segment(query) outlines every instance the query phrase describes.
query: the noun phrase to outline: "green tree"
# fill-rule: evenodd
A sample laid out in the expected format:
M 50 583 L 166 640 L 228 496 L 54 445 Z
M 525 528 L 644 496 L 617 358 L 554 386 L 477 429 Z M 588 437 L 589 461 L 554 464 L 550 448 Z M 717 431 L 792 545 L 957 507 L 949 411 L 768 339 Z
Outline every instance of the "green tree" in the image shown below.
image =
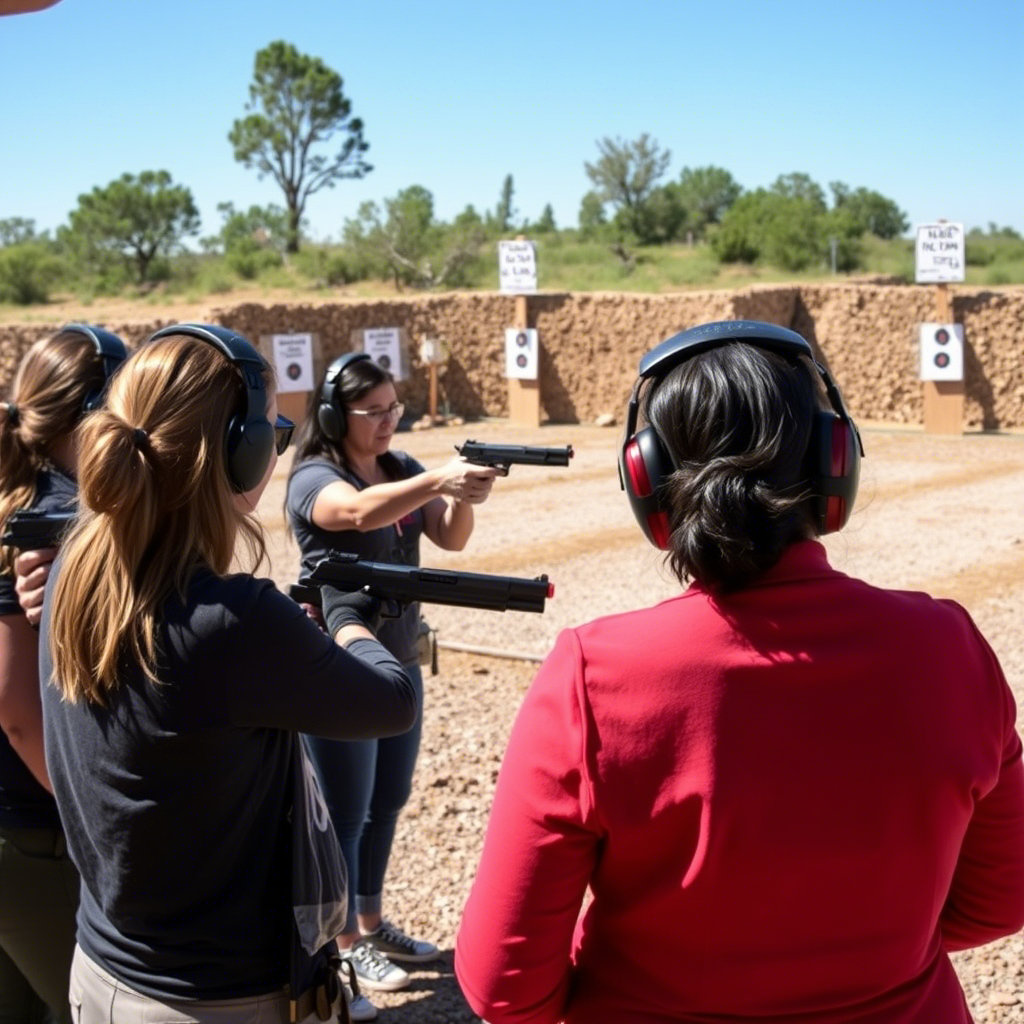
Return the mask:
M 200 220 L 190 190 L 184 186 L 174 185 L 168 171 L 142 171 L 138 176 L 126 173 L 108 185 L 78 197 L 78 207 L 69 214 L 70 228 L 64 235 L 74 253 L 94 269 L 109 260 L 119 260 L 133 269 L 137 283 L 150 281 L 157 257 L 170 255 L 185 237 L 198 233 Z
M 843 209 L 860 228 L 861 233 L 870 233 L 880 238 L 889 239 L 902 235 L 910 226 L 905 214 L 894 201 L 883 196 L 878 192 L 861 187 L 852 190 L 842 182 L 831 182 L 829 186 L 833 196 L 833 209 Z
M 48 302 L 51 289 L 61 276 L 62 268 L 60 261 L 45 242 L 30 240 L 0 248 L 0 300 L 22 305 Z
M 671 155 L 669 151 L 662 151 L 658 144 L 646 132 L 631 142 L 606 137 L 597 142 L 600 155 L 597 161 L 583 165 L 601 201 L 613 204 L 619 216 L 619 223 L 643 241 L 643 208 L 667 168 Z
M 467 207 L 449 228 L 435 220 L 432 194 L 422 186 L 412 185 L 384 202 L 383 209 L 371 201 L 361 204 L 356 218 L 345 223 L 344 240 L 365 267 L 389 275 L 399 290 L 405 285 L 421 287 L 462 284 L 462 274 L 476 258 L 485 234 L 483 221 L 473 207 Z
M 602 237 L 608 224 L 604 202 L 596 192 L 590 190 L 582 198 L 578 215 L 578 226 L 580 237 L 585 240 L 591 240 Z
M 709 165 L 695 168 L 684 167 L 676 187 L 676 196 L 680 205 L 685 212 L 685 227 L 698 238 L 703 238 L 710 225 L 720 223 L 725 213 L 742 193 L 742 188 L 725 169 Z
M 494 216 L 495 229 L 500 233 L 509 231 L 517 212 L 513 205 L 514 188 L 512 175 L 508 174 L 504 179 L 501 192 Z
M 689 224 L 687 211 L 682 204 L 679 194 L 679 186 L 674 183 L 669 183 L 653 190 L 633 220 L 633 232 L 640 241 L 649 244 L 659 244 L 671 242 L 684 237 Z M 622 227 L 627 227 L 627 222 L 621 209 L 615 216 Z
M 819 185 L 811 179 L 809 175 L 799 172 L 794 172 L 784 175 L 780 175 L 770 187 L 770 192 L 785 198 L 802 200 L 807 202 L 822 212 L 826 209 L 825 194 Z
M 273 204 L 263 207 L 253 205 L 246 211 L 237 211 L 231 202 L 218 203 L 218 210 L 225 219 L 216 240 L 223 249 L 227 263 L 242 278 L 248 280 L 255 278 L 261 270 L 281 265 L 288 238 L 288 222 L 286 210 Z
M 532 227 L 536 232 L 543 233 L 551 233 L 557 231 L 557 225 L 555 219 L 552 205 L 549 203 L 544 206 L 539 219 Z
M 276 40 L 255 55 L 253 80 L 249 87 L 248 115 L 234 122 L 229 135 L 235 158 L 247 168 L 254 168 L 261 178 L 269 174 L 283 191 L 288 217 L 288 252 L 298 252 L 300 241 L 300 224 L 309 196 L 326 187 L 333 187 L 339 179 L 362 177 L 373 169 L 362 157 L 369 147 L 363 138 L 363 121 L 351 116 L 351 102 L 344 96 L 342 77 L 318 59 L 300 53 L 292 44 Z M 336 134 L 342 137 L 341 147 L 334 153 L 314 152 L 314 146 L 326 146 Z
M 830 226 L 838 230 L 843 225 L 830 223 L 825 210 L 811 190 L 801 188 L 787 189 L 774 187 L 743 194 L 727 211 L 718 230 L 712 235 L 712 245 L 719 258 L 727 262 L 751 262 L 759 260 L 793 271 L 803 270 L 812 265 L 823 265 L 826 259 Z
M 34 220 L 21 217 L 0 218 L 0 248 L 35 240 L 37 238 Z

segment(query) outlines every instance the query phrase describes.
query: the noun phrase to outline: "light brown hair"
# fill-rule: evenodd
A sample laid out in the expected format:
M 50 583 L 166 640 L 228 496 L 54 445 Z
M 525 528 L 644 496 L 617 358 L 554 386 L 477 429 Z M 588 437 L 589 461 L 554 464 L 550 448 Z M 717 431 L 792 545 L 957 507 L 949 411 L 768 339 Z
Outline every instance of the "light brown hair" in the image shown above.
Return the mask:
M 238 370 L 214 346 L 193 337 L 174 335 L 143 346 L 120 368 L 108 392 L 105 408 L 90 416 L 81 428 L 79 442 L 80 521 L 63 544 L 62 563 L 52 598 L 51 643 L 54 682 L 66 700 L 104 704 L 118 682 L 118 659 L 127 657 L 141 665 L 148 678 L 156 682 L 157 628 L 163 603 L 174 591 L 183 597 L 192 573 L 202 565 L 222 576 L 229 569 L 240 533 L 255 567 L 265 556 L 264 536 L 257 521 L 237 509 L 226 466 L 227 423 L 244 406 L 244 387 Z M 272 386 L 269 369 L 265 369 L 268 389 Z
M 80 333 L 68 331 L 37 341 L 25 354 L 18 367 L 0 418 L 0 530 L 16 509 L 32 505 L 35 499 L 37 473 L 52 462 L 54 447 L 73 433 L 82 415 L 86 396 L 102 387 L 104 379 L 103 365 L 93 343 Z M 0 551 L 0 571 L 12 573 L 15 550 L 3 547 Z

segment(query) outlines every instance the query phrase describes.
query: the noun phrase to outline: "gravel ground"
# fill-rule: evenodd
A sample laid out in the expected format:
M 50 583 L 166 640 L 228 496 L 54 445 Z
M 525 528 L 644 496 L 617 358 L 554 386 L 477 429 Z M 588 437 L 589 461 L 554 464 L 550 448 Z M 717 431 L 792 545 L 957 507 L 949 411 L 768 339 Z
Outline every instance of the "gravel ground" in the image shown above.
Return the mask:
M 638 532 L 617 483 L 614 454 L 620 431 L 586 426 L 546 426 L 535 431 L 491 421 L 402 434 L 395 447 L 409 451 L 428 466 L 439 464 L 466 438 L 553 446 L 571 443 L 577 453 L 569 469 L 515 467 L 478 511 L 476 533 L 464 553 L 440 552 L 424 541 L 422 564 L 520 576 L 549 575 L 557 590 L 543 615 L 480 612 L 435 606 L 425 609 L 442 642 L 486 649 L 486 654 L 441 648 L 441 674 L 427 680 L 423 746 L 411 800 L 401 820 L 385 895 L 385 911 L 411 933 L 435 940 L 444 951 L 440 961 L 414 972 L 412 986 L 400 993 L 372 995 L 384 1024 L 478 1021 L 462 999 L 452 971 L 452 950 L 460 912 L 474 874 L 498 768 L 512 721 L 537 664 L 562 628 L 605 614 L 647 605 L 675 593 L 679 587 Z M 1024 435 L 931 437 L 916 431 L 867 426 L 863 429 L 866 453 L 857 508 L 848 529 L 826 541 L 834 566 L 880 585 L 921 590 L 958 600 L 967 607 L 998 654 L 1020 706 L 1024 706 L 1024 627 L 1019 609 L 1024 600 Z M 1024 939 L 1019 935 L 956 956 L 955 961 L 976 1022 L 1024 1022 Z M 283 460 L 260 508 L 269 533 L 273 577 L 282 585 L 293 579 L 298 554 L 284 532 L 281 511 L 287 460 Z

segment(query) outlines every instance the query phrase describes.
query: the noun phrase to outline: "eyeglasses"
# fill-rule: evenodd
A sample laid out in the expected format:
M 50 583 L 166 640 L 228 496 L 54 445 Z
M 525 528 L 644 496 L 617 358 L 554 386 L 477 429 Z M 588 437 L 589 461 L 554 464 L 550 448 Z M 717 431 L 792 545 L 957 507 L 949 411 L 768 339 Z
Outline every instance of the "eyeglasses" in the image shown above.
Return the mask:
M 386 409 L 371 409 L 367 410 L 348 408 L 347 412 L 351 414 L 367 417 L 370 422 L 379 425 L 386 419 L 390 419 L 396 423 L 402 416 L 405 406 L 403 402 L 392 402 Z
M 295 426 L 295 424 L 287 418 L 278 413 L 274 426 L 276 450 L 278 455 L 283 455 L 290 443 Z

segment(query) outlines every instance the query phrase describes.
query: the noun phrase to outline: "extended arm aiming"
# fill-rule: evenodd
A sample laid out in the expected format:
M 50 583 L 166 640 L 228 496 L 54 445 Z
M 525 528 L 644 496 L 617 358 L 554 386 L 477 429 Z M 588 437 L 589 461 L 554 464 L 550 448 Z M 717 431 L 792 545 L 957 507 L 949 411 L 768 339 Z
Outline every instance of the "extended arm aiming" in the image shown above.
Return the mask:
M 491 466 L 501 469 L 506 475 L 512 464 L 558 466 L 567 467 L 574 453 L 571 445 L 558 448 L 536 447 L 499 444 L 488 444 L 468 439 L 462 446 L 455 446 L 457 452 L 471 464 Z
M 363 590 L 384 601 L 390 600 L 405 604 L 416 602 L 450 605 L 500 611 L 512 610 L 543 613 L 546 599 L 555 593 L 546 575 L 531 579 L 407 566 L 396 564 L 361 561 L 356 554 L 333 551 L 293 588 L 293 597 L 306 602 L 314 589 L 324 582 L 344 591 Z

